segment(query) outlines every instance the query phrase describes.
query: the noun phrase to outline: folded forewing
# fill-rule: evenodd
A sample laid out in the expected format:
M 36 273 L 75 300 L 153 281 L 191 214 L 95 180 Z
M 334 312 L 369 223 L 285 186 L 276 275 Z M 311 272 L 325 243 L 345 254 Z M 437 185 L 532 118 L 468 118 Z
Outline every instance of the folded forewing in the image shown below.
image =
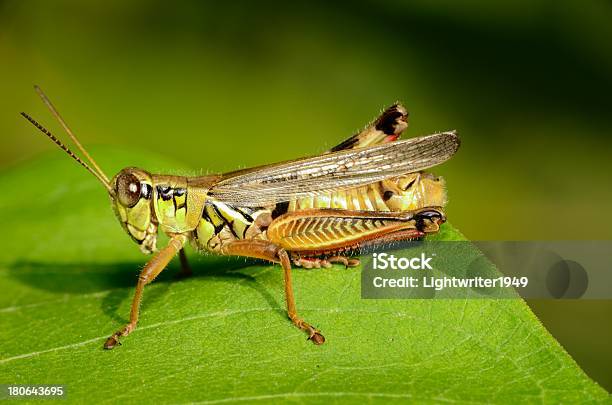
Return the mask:
M 294 199 L 312 196 L 343 188 L 364 186 L 388 178 L 426 169 L 448 160 L 459 148 L 459 137 L 452 131 L 427 136 L 367 147 L 342 151 L 265 166 L 251 170 L 237 172 L 227 175 L 209 189 L 209 197 L 228 203 L 248 207 L 262 207 Z

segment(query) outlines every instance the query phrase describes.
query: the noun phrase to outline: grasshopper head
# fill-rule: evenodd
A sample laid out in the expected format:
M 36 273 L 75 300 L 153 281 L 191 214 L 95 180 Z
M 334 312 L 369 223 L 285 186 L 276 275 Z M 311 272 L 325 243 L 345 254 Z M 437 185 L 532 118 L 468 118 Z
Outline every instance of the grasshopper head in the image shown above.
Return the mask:
M 22 112 L 21 115 L 29 121 L 67 154 L 100 181 L 107 190 L 110 196 L 113 208 L 121 224 L 126 231 L 140 246 L 141 251 L 147 254 L 156 250 L 157 222 L 151 202 L 152 196 L 152 179 L 150 174 L 143 170 L 135 168 L 125 168 L 110 180 L 96 162 L 82 145 L 72 131 L 64 121 L 51 102 L 39 87 L 35 86 L 36 91 L 54 116 L 89 163 L 77 155 L 55 136 L 26 113 Z
M 158 227 L 157 221 L 151 204 L 153 191 L 151 175 L 146 171 L 136 168 L 126 168 L 119 172 L 110 182 L 112 189 L 109 193 L 114 211 L 122 226 L 134 241 L 138 243 L 142 252 L 148 254 L 156 250 L 157 227 Z

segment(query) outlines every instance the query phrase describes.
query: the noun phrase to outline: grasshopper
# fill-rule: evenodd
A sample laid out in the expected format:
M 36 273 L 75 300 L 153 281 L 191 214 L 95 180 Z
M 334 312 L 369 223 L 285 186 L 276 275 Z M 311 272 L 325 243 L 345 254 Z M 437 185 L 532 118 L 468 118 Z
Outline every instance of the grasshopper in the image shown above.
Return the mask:
M 39 87 L 35 86 L 37 93 L 89 163 L 79 157 L 57 138 L 27 114 L 20 113 L 103 184 L 108 192 L 114 212 L 122 227 L 145 255 L 155 253 L 139 274 L 132 304 L 129 323 L 110 336 L 104 344 L 104 349 L 113 349 L 137 327 L 139 310 L 145 286 L 153 281 L 175 256 L 179 256 L 184 271 L 190 272 L 184 248 L 189 241 L 196 249 L 221 254 L 261 259 L 280 264 L 284 274 L 284 291 L 288 318 L 318 346 L 326 341 L 321 332 L 298 315 L 293 292 L 291 273 L 292 265 L 307 268 L 330 267 L 334 262 L 350 267 L 357 266 L 360 261 L 351 255 L 364 247 L 417 238 L 437 232 L 445 221 L 446 189 L 444 179 L 423 171 L 449 159 L 461 144 L 455 130 L 406 140 L 397 140 L 408 125 L 408 112 L 399 104 L 392 105 L 363 130 L 321 155 L 221 174 L 191 177 L 156 174 L 134 167 L 125 168 L 112 178 L 108 178 L 83 146 Z M 169 237 L 168 245 L 157 250 L 157 235 L 160 230 Z

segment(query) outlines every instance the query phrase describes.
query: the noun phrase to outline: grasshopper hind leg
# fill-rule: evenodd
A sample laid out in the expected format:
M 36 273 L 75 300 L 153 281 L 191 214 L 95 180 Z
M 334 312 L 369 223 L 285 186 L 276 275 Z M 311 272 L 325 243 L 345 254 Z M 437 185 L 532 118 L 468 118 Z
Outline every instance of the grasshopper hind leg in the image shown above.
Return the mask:
M 284 274 L 284 281 L 285 297 L 287 309 L 287 315 L 294 325 L 308 334 L 308 339 L 317 345 L 323 344 L 325 339 L 318 329 L 306 322 L 298 315 L 296 307 L 292 284 L 291 271 L 292 270 L 290 257 L 284 249 L 268 241 L 260 240 L 250 240 L 237 240 L 229 243 L 222 248 L 222 253 L 226 255 L 232 255 L 255 258 L 266 260 L 281 264 Z
M 347 139 L 330 150 L 332 152 L 359 148 L 383 143 L 392 142 L 398 139 L 403 131 L 408 127 L 408 111 L 400 104 L 396 103 L 386 109 L 370 124 L 360 132 Z

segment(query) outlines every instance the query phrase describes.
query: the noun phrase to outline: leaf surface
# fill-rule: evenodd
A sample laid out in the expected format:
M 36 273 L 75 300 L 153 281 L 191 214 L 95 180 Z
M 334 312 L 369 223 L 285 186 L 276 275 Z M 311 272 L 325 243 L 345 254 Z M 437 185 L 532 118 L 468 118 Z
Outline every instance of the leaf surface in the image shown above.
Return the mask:
M 547 332 L 522 300 L 361 300 L 359 270 L 335 266 L 330 269 L 293 271 L 298 309 L 303 317 L 321 329 L 328 341 L 319 347 L 307 342 L 303 333 L 290 325 L 284 310 L 282 274 L 277 266 L 240 259 L 189 254 L 196 275 L 190 279 L 174 280 L 179 264 L 173 263 L 145 292 L 139 328 L 114 351 L 101 350 L 105 338 L 126 322 L 138 271 L 146 260 L 119 226 L 112 213 L 105 191 L 94 179 L 68 159 L 53 154 L 0 174 L 0 220 L 4 227 L 0 257 L 0 383 L 29 384 L 65 384 L 69 402 L 121 402 L 159 401 L 175 403 L 285 400 L 295 402 L 467 402 L 545 402 L 608 401 L 608 394 L 589 378 Z M 177 174 L 178 165 L 158 157 L 147 157 L 119 151 L 97 150 L 103 167 L 114 168 L 137 164 L 147 168 Z M 446 223 L 438 239 L 464 239 L 460 233 Z

